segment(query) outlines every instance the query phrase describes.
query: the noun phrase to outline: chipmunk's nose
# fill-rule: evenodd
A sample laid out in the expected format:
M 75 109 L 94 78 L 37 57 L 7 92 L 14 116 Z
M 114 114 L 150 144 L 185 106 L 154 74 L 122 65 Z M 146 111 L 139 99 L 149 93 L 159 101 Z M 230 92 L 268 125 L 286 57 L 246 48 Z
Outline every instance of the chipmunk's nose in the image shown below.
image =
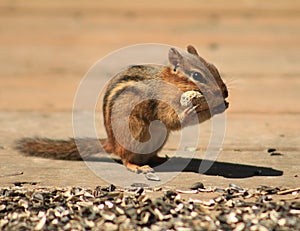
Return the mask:
M 225 86 L 225 90 L 223 92 L 223 97 L 226 98 L 228 97 L 228 91 L 226 87 Z
M 222 94 L 224 98 L 224 99 L 228 97 L 228 90 L 225 84 L 221 84 L 223 85 L 221 89 L 222 89 Z
M 224 102 L 224 103 L 226 110 L 229 106 L 229 102 L 225 101 Z

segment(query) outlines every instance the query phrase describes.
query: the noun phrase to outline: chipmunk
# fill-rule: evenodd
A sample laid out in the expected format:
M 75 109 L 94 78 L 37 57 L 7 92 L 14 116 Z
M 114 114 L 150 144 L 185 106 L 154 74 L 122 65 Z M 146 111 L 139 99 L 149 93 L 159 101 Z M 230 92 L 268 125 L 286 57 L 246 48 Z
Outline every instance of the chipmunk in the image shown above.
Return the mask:
M 168 56 L 169 64 L 164 66 L 151 64 L 129 66 L 118 74 L 111 80 L 106 88 L 103 100 L 103 110 L 104 124 L 107 135 L 106 139 L 95 140 L 83 139 L 75 143 L 75 139 L 65 140 L 53 140 L 42 138 L 23 138 L 17 142 L 17 149 L 28 155 L 58 159 L 81 160 L 83 156 L 101 152 L 113 153 L 120 157 L 123 164 L 127 169 L 137 173 L 141 172 L 145 173 L 153 171 L 148 163 L 163 163 L 166 159 L 157 155 L 166 142 L 171 131 L 179 130 L 186 126 L 208 120 L 214 115 L 224 112 L 228 107 L 229 103 L 225 100 L 228 96 L 228 91 L 216 67 L 201 57 L 193 46 L 189 45 L 186 53 L 170 47 Z M 180 100 L 183 92 L 196 91 L 205 96 L 205 100 L 199 105 L 181 105 Z M 80 156 L 76 144 L 80 143 Z M 197 120 L 192 119 L 192 114 L 196 115 Z M 152 121 L 159 121 L 155 125 Z

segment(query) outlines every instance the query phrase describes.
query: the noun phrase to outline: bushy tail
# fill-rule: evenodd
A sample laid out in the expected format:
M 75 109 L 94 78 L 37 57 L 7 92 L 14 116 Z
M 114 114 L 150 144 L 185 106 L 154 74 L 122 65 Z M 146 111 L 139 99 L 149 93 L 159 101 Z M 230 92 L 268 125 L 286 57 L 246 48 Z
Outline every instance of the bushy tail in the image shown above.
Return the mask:
M 81 159 L 92 156 L 95 154 L 103 151 L 101 144 L 105 142 L 105 140 L 89 139 L 80 139 L 75 141 L 74 139 L 64 140 L 54 140 L 46 138 L 23 138 L 18 140 L 16 145 L 16 149 L 27 155 L 54 159 L 71 160 L 83 160 Z M 77 145 L 79 146 L 80 154 L 78 150 Z

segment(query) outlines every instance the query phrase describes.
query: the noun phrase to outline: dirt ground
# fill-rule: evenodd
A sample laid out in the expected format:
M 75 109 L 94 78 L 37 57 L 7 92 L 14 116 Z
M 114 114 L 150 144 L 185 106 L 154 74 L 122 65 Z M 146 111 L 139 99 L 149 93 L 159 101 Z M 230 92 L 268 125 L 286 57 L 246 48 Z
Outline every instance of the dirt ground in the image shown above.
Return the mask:
M 13 148 L 15 140 L 22 137 L 40 136 L 52 138 L 65 138 L 73 136 L 72 121 L 72 109 L 74 97 L 81 80 L 92 65 L 99 59 L 111 52 L 122 47 L 140 43 L 162 43 L 184 48 L 188 44 L 194 44 L 198 49 L 199 53 L 217 66 L 228 85 L 230 107 L 227 112 L 226 133 L 221 153 L 212 169 L 203 175 L 190 171 L 174 174 L 175 178 L 165 183 L 165 187 L 187 188 L 196 181 L 202 181 L 205 186 L 225 187 L 232 183 L 248 188 L 255 188 L 261 185 L 280 186 L 292 188 L 299 187 L 300 167 L 300 109 L 298 101 L 300 97 L 300 2 L 291 0 L 287 1 L 173 1 L 122 1 L 115 4 L 111 1 L 75 1 L 16 1 L 2 0 L 0 4 L 0 161 L 0 186 L 9 185 L 16 181 L 35 182 L 42 186 L 79 186 L 92 187 L 107 183 L 93 173 L 84 162 L 53 160 L 24 156 Z M 174 151 L 176 133 L 162 152 L 169 153 Z M 281 155 L 269 155 L 267 148 L 276 148 Z M 200 147 L 195 156 L 201 158 L 204 147 Z M 23 175 L 6 176 L 22 171 Z M 103 126 L 98 133 L 105 136 Z

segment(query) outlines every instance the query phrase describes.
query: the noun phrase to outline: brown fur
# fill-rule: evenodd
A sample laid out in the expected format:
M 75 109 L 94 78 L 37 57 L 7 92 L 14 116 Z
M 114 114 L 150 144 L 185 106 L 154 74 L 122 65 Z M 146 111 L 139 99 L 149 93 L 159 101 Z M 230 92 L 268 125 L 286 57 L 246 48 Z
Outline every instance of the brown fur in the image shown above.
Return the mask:
M 121 72 L 114 77 L 107 86 L 103 102 L 103 109 L 104 123 L 108 138 L 100 141 L 102 148 L 100 148 L 98 140 L 80 140 L 80 152 L 86 155 L 92 154 L 103 151 L 117 154 L 128 169 L 136 172 L 143 171 L 141 172 L 153 171 L 150 167 L 144 164 L 151 162 L 161 163 L 165 160 L 158 157 L 157 152 L 161 150 L 167 140 L 170 132 L 174 130 L 178 130 L 196 122 L 190 120 L 187 109 L 180 105 L 180 97 L 182 92 L 194 90 L 203 92 L 211 99 L 212 111 L 208 108 L 202 107 L 196 111 L 198 116 L 197 124 L 205 121 L 215 114 L 221 113 L 228 107 L 228 103 L 223 99 L 228 97 L 228 91 L 215 66 L 207 62 L 199 55 L 194 47 L 188 45 L 187 52 L 179 52 L 172 47 L 169 52 L 170 66 L 150 65 L 140 65 L 132 66 Z M 73 139 L 67 141 L 43 139 L 39 138 L 26 138 L 18 141 L 18 149 L 29 155 L 60 159 L 71 159 L 76 160 L 81 159 Z M 151 122 L 156 120 L 162 121 L 166 129 L 166 138 L 158 148 L 150 153 L 144 154 L 139 153 L 140 147 L 136 141 L 147 143 L 151 138 L 149 130 Z M 199 72 L 203 76 L 205 81 L 196 81 L 191 77 L 194 72 Z M 157 136 L 162 134 L 160 125 L 154 128 Z M 129 114 L 129 125 L 122 120 Z M 129 128 L 130 135 L 122 135 Z M 166 82 L 175 88 L 173 89 L 164 84 Z M 142 100 L 143 95 L 148 96 L 147 100 Z M 152 86 L 153 82 L 147 82 L 148 80 L 157 83 Z M 160 137 L 156 138 L 156 142 L 160 141 Z M 128 149 L 121 145 L 126 144 Z M 129 105 L 135 105 L 132 109 Z M 166 101 L 157 100 L 161 98 Z M 226 105 L 221 108 L 220 105 Z M 118 134 L 118 140 L 115 138 Z M 90 151 L 89 147 L 93 147 Z

